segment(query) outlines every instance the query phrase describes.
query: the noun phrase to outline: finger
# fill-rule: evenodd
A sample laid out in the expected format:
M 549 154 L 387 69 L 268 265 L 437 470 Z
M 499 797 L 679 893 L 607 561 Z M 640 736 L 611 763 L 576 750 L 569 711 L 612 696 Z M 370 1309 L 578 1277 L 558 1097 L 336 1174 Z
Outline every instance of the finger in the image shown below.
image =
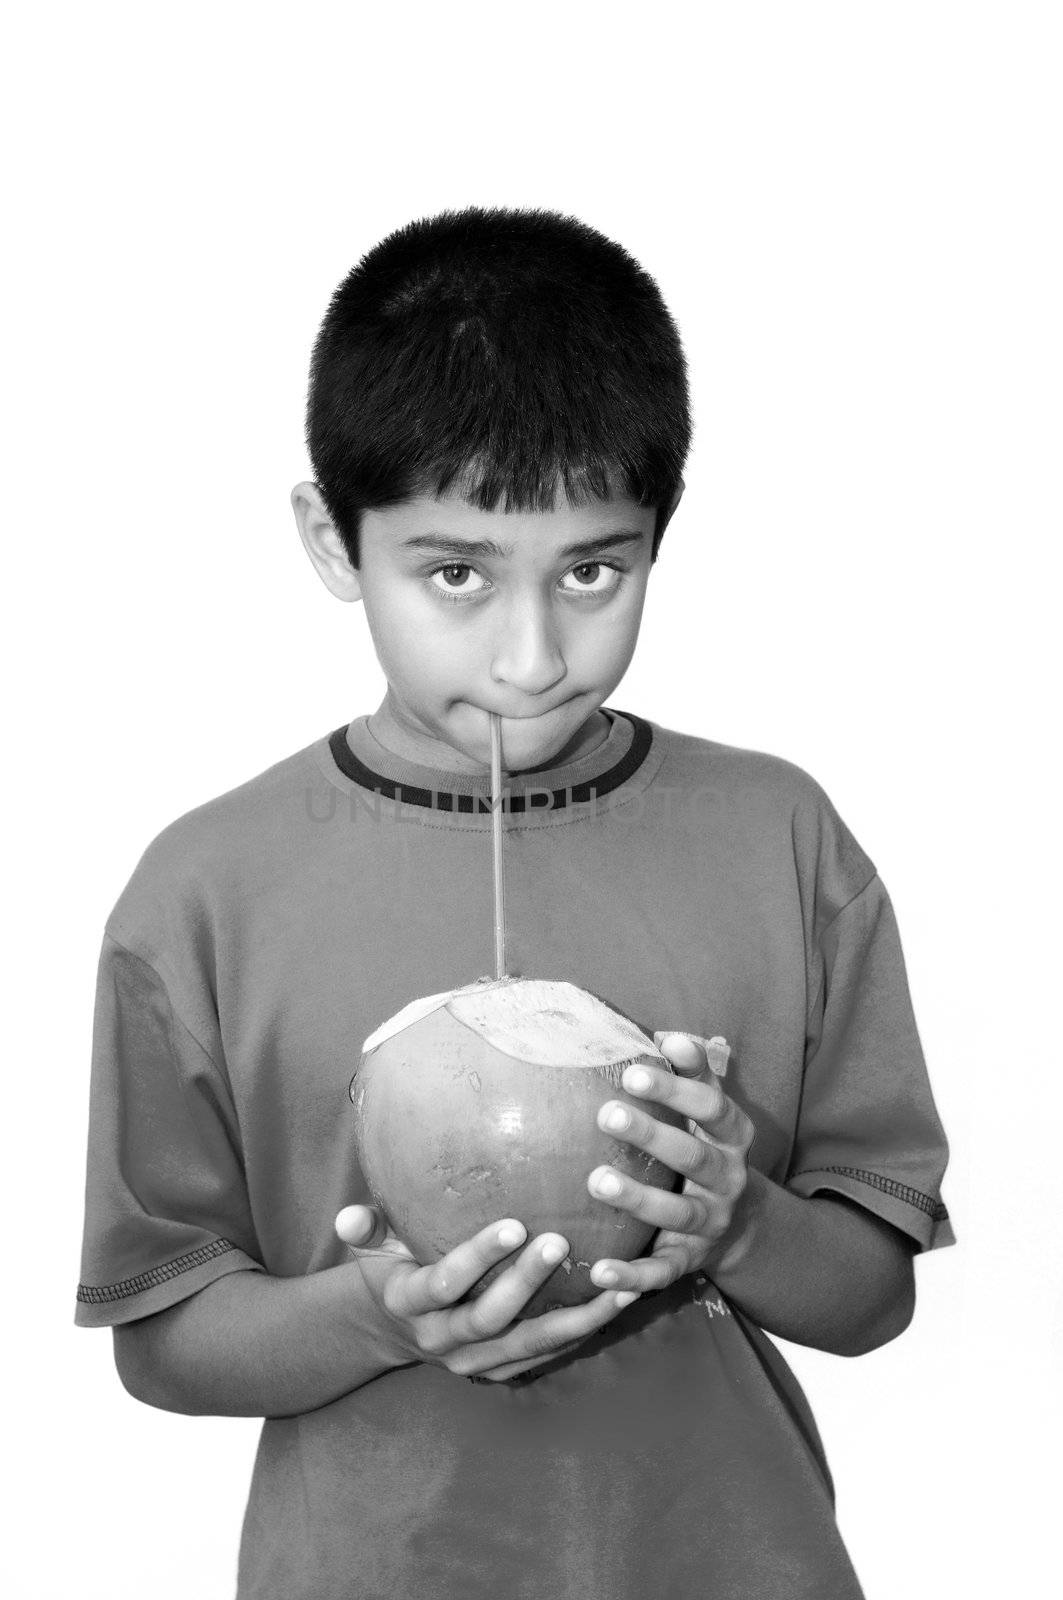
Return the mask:
M 723 1036 L 715 1035 L 709 1038 L 679 1030 L 655 1031 L 653 1038 L 656 1047 L 670 1057 L 673 1045 L 664 1048 L 664 1041 L 691 1041 L 703 1049 L 709 1069 L 716 1075 L 722 1078 L 726 1075 L 731 1052 L 731 1048 Z M 689 1059 L 688 1055 L 684 1055 L 684 1061 Z
M 674 1193 L 643 1184 L 611 1167 L 605 1166 L 594 1169 L 588 1180 L 588 1189 L 594 1197 L 645 1222 L 655 1228 L 665 1228 L 676 1233 L 699 1236 L 707 1225 L 709 1216 L 706 1200 L 697 1187 Z
M 729 1097 L 714 1073 L 702 1078 L 680 1076 L 650 1065 L 641 1064 L 625 1069 L 621 1085 L 629 1093 L 642 1099 L 667 1105 L 694 1122 L 712 1138 L 743 1151 L 749 1151 L 755 1131 L 751 1121 Z
M 577 1349 L 582 1341 L 572 1341 L 553 1350 L 546 1355 L 526 1360 L 506 1364 L 481 1373 L 468 1375 L 497 1382 L 505 1381 L 556 1360 Z
M 380 1212 L 366 1205 L 352 1205 L 341 1209 L 335 1220 L 335 1230 L 340 1239 L 352 1248 L 374 1248 L 382 1244 L 388 1233 L 387 1219 Z
M 518 1318 L 531 1298 L 553 1274 L 569 1253 L 569 1243 L 559 1234 L 548 1233 L 533 1240 L 506 1271 L 502 1273 L 471 1303 L 455 1308 L 449 1317 L 448 1332 L 456 1344 L 485 1340 L 499 1335 Z
M 390 1284 L 388 1308 L 393 1314 L 406 1317 L 420 1316 L 452 1306 L 464 1296 L 491 1267 L 502 1261 L 524 1242 L 527 1229 L 516 1219 L 507 1219 L 482 1230 L 470 1240 L 464 1241 L 435 1263 Z
M 658 1047 L 678 1072 L 685 1076 L 696 1076 L 708 1070 L 708 1055 L 703 1041 L 697 1036 L 676 1031 L 670 1031 L 654 1036 Z
M 642 1294 L 663 1289 L 691 1270 L 694 1256 L 689 1246 L 681 1240 L 666 1244 L 657 1243 L 651 1256 L 629 1261 L 605 1259 L 595 1263 L 591 1270 L 592 1281 L 599 1287 Z
M 491 1372 L 507 1376 L 548 1359 L 555 1358 L 613 1320 L 633 1299 L 633 1295 L 605 1292 L 580 1307 L 559 1309 L 515 1324 L 500 1338 L 472 1343 L 452 1354 L 447 1363 L 451 1371 L 469 1375 Z
M 722 1141 L 716 1142 L 685 1127 L 676 1127 L 664 1122 L 647 1110 L 617 1101 L 608 1101 L 600 1108 L 597 1119 L 600 1127 L 614 1138 L 641 1150 L 661 1161 L 673 1171 L 706 1185 L 718 1171 L 723 1150 Z

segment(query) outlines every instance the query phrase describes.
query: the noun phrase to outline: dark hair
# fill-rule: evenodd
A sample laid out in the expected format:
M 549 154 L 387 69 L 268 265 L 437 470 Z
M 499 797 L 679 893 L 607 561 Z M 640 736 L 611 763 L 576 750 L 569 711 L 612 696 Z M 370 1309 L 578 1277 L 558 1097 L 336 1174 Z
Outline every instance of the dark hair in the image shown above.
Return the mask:
M 621 247 L 584 223 L 549 211 L 469 208 L 410 223 L 384 239 L 344 279 L 332 299 L 313 348 L 307 413 L 307 441 L 318 487 L 355 567 L 360 512 L 456 487 L 469 502 L 487 511 L 552 509 L 559 485 L 572 505 L 607 496 L 615 484 L 643 505 L 665 508 L 678 490 L 691 432 L 685 363 L 678 332 L 653 279 Z M 654 561 L 663 529 L 659 520 L 653 547 Z

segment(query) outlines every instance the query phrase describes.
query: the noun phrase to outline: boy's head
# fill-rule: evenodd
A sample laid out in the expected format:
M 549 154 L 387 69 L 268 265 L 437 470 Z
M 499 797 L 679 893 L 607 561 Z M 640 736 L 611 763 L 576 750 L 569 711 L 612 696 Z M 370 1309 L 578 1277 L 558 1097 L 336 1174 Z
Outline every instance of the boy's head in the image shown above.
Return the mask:
M 652 553 L 655 560 L 668 509 L 676 499 L 691 435 L 684 359 L 678 333 L 655 283 L 621 247 L 576 219 L 547 212 L 468 209 L 409 224 L 373 248 L 338 287 L 321 327 L 312 358 L 306 433 L 316 481 L 354 567 L 360 564 L 359 535 L 362 513 L 454 488 L 481 510 L 539 511 L 607 496 L 612 489 L 660 512 Z
M 304 544 L 325 583 L 340 599 L 362 599 L 389 690 L 374 730 L 392 750 L 428 764 L 480 770 L 490 760 L 489 712 L 503 717 L 503 759 L 510 772 L 570 759 L 593 747 L 604 731 L 598 709 L 623 676 L 635 647 L 649 570 L 680 491 L 690 428 L 684 357 L 674 324 L 654 283 L 622 249 L 582 223 L 550 213 L 472 209 L 409 225 L 374 248 L 337 289 L 319 334 L 312 361 L 307 433 L 317 483 L 298 486 L 292 496 Z

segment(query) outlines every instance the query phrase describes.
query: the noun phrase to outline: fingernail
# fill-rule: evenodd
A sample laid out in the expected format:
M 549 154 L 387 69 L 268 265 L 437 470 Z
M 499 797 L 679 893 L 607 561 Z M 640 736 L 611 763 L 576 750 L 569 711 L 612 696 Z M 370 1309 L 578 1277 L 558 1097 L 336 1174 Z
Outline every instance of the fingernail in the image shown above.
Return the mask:
M 556 1267 L 568 1254 L 568 1244 L 554 1239 L 543 1244 L 541 1253 L 544 1263 Z
M 505 1222 L 499 1228 L 497 1234 L 498 1243 L 508 1249 L 514 1248 L 522 1243 L 526 1236 L 526 1231 L 523 1225 L 518 1222 Z
M 621 1182 L 616 1175 L 608 1171 L 604 1171 L 595 1174 L 593 1182 L 596 1192 L 601 1195 L 615 1196 L 621 1192 Z
M 603 1117 L 604 1126 L 612 1130 L 619 1131 L 627 1128 L 630 1122 L 630 1117 L 626 1109 L 619 1105 L 612 1105 Z
M 639 1292 L 631 1291 L 621 1291 L 616 1294 L 615 1299 L 616 1305 L 622 1309 L 633 1303 L 640 1297 Z
M 599 1286 L 605 1288 L 610 1287 L 618 1282 L 618 1273 L 614 1270 L 610 1268 L 604 1268 L 595 1271 L 592 1275 Z
M 650 1074 L 643 1068 L 639 1067 L 628 1068 L 624 1074 L 622 1080 L 625 1088 L 632 1092 L 643 1093 L 650 1089 L 652 1081 Z

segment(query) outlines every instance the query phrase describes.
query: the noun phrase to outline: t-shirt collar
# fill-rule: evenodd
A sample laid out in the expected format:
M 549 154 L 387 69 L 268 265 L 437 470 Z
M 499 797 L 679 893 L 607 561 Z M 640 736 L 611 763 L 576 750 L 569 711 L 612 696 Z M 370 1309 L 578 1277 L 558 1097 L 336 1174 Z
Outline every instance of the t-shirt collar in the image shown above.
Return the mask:
M 451 813 L 475 814 L 490 811 L 490 775 L 485 771 L 482 776 L 418 764 L 388 752 L 368 729 L 367 714 L 332 732 L 327 743 L 338 770 L 361 787 L 407 805 Z M 634 714 L 601 707 L 611 726 L 605 740 L 585 756 L 564 764 L 525 774 L 503 773 L 503 810 L 510 814 L 562 810 L 570 806 L 600 799 L 625 783 L 641 767 L 651 748 L 653 733 L 650 724 Z

